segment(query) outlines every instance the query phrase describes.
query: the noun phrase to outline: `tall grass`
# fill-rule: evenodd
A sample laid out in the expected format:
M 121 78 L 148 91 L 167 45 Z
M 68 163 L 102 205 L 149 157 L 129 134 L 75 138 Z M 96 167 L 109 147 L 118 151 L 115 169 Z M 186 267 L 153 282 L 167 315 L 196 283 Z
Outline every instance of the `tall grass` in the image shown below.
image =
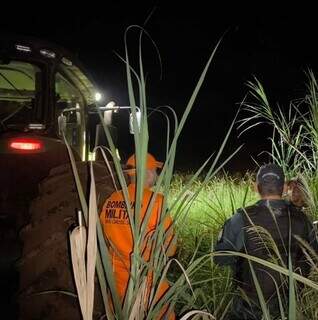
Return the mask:
M 172 135 L 169 130 L 167 136 L 166 157 L 163 168 L 159 176 L 149 205 L 142 221 L 139 214 L 142 204 L 145 176 L 146 155 L 148 151 L 149 131 L 147 118 L 148 114 L 148 103 L 143 65 L 142 41 L 145 31 L 138 27 L 140 31 L 139 44 L 139 60 L 138 71 L 132 68 L 127 45 L 127 37 L 131 28 L 128 29 L 125 35 L 125 55 L 121 59 L 125 63 L 129 98 L 133 119 L 135 152 L 136 158 L 136 192 L 134 209 L 131 208 L 124 171 L 118 158 L 115 146 L 108 127 L 104 122 L 101 112 L 99 112 L 100 118 L 103 125 L 110 149 L 110 158 L 114 165 L 117 177 L 126 203 L 133 239 L 133 251 L 131 255 L 131 265 L 129 282 L 124 301 L 120 301 L 115 288 L 115 280 L 110 261 L 110 252 L 103 235 L 99 221 L 97 221 L 97 234 L 99 249 L 97 256 L 97 272 L 101 286 L 107 319 L 158 319 L 164 307 L 168 305 L 171 310 L 175 309 L 179 298 L 186 288 L 191 287 L 190 278 L 200 266 L 202 259 L 193 258 L 185 267 L 176 259 L 169 259 L 165 245 L 167 238 L 163 223 L 170 210 L 174 212 L 174 223 L 186 218 L 183 213 L 183 208 L 190 208 L 202 189 L 208 184 L 210 180 L 239 149 L 239 148 L 220 164 L 220 156 L 234 124 L 232 123 L 216 156 L 209 158 L 201 167 L 178 192 L 168 207 L 168 201 L 173 174 L 177 143 L 183 128 L 195 101 L 216 51 L 218 43 L 209 58 L 190 97 L 180 121 L 174 116 L 174 130 Z M 152 236 L 152 242 L 150 260 L 145 260 L 142 253 L 142 248 L 147 236 L 147 226 L 152 210 L 156 196 L 160 190 L 165 197 L 162 206 L 161 218 Z M 161 283 L 173 265 L 178 266 L 182 271 L 173 281 L 167 292 L 157 301 L 156 296 Z M 85 218 L 89 226 L 90 221 L 86 218 L 91 214 L 87 207 L 79 180 L 76 179 Z M 214 318 L 211 314 L 198 310 L 185 313 L 192 308 L 189 306 L 184 309 L 184 319 L 195 314 L 200 314 L 204 317 Z M 197 178 L 204 169 L 206 173 L 200 184 L 193 187 Z M 137 120 L 137 105 L 140 109 L 142 115 L 140 124 Z M 151 289 L 148 293 L 147 283 L 151 273 Z M 72 165 L 77 179 L 76 167 L 71 155 Z M 90 206 L 94 212 L 92 214 L 97 215 L 96 206 Z M 94 193 L 94 183 L 90 191 Z M 158 137 L 164 141 L 166 137 Z M 190 188 L 194 191 L 188 193 Z
M 269 153 L 273 161 L 283 168 L 287 178 L 298 178 L 302 183 L 301 189 L 305 200 L 305 211 L 313 219 L 317 218 L 318 209 L 317 205 L 318 177 L 317 165 L 318 155 L 318 87 L 316 79 L 313 72 L 309 70 L 307 76 L 306 94 L 303 98 L 294 100 L 290 102 L 287 108 L 283 108 L 277 105 L 273 106 L 269 101 L 262 85 L 256 78 L 254 82 L 248 82 L 249 94 L 255 99 L 251 102 L 243 101 L 243 108 L 249 115 L 242 119 L 239 128 L 241 128 L 243 133 L 259 125 L 268 124 L 272 127 L 273 133 L 271 140 L 272 149 Z M 296 319 L 297 312 L 297 318 L 316 319 L 316 307 L 312 300 L 307 300 L 308 297 L 316 296 L 316 282 L 314 281 L 300 293 L 294 290 L 296 277 L 292 270 L 291 261 L 288 265 L 289 295 L 289 302 L 288 319 Z M 317 255 L 306 245 L 304 250 L 311 263 L 312 269 L 312 273 L 309 279 L 302 279 L 304 282 L 316 279 L 317 270 L 316 266 L 316 262 Z M 315 256 L 314 261 L 310 258 L 308 252 Z M 304 305 L 304 301 L 310 302 Z
M 166 159 L 154 190 L 154 195 L 142 222 L 138 213 L 141 209 L 144 185 L 146 155 L 148 150 L 149 132 L 147 117 L 149 113 L 143 64 L 142 41 L 145 31 L 140 27 L 138 71 L 131 66 L 127 43 L 128 30 L 125 36 L 125 53 L 122 59 L 125 64 L 130 105 L 132 109 L 133 118 L 135 151 L 137 162 L 136 174 L 137 174 L 135 209 L 131 210 L 124 170 L 116 154 L 116 149 L 108 128 L 103 121 L 103 115 L 99 113 L 110 148 L 110 159 L 113 163 L 127 207 L 134 242 L 131 263 L 130 278 L 125 299 L 121 303 L 115 288 L 115 280 L 111 265 L 109 248 L 106 244 L 99 220 L 97 218 L 97 236 L 98 248 L 96 264 L 107 319 L 157 319 L 164 306 L 174 309 L 183 320 L 193 316 L 199 318 L 224 319 L 234 294 L 231 271 L 216 266 L 211 259 L 213 255 L 235 255 L 266 266 L 286 276 L 290 284 L 288 315 L 290 319 L 296 319 L 297 310 L 307 315 L 315 315 L 314 298 L 318 286 L 315 281 L 315 273 L 308 279 L 293 272 L 291 265 L 284 266 L 238 252 L 222 252 L 212 253 L 217 236 L 224 222 L 236 209 L 253 203 L 257 197 L 250 187 L 251 181 L 249 175 L 239 181 L 228 176 L 216 176 L 224 164 L 239 151 L 235 149 L 230 157 L 220 163 L 220 158 L 225 144 L 234 125 L 234 121 L 228 130 L 216 156 L 209 158 L 196 173 L 185 178 L 174 175 L 174 165 L 177 143 L 185 123 L 193 106 L 219 43 L 213 51 L 190 97 L 180 121 L 174 117 L 173 126 L 169 123 L 167 137 L 159 137 L 166 142 Z M 276 113 L 271 109 L 261 84 L 249 84 L 253 95 L 259 100 L 257 105 L 245 104 L 246 109 L 253 114 L 244 120 L 243 124 L 250 124 L 247 129 L 252 129 L 255 124 L 251 121 L 267 122 L 273 124 L 272 151 L 273 159 L 284 167 L 286 172 L 295 175 L 301 168 L 311 184 L 316 175 L 314 168 L 318 154 L 310 145 L 315 137 L 310 138 L 309 134 L 316 126 L 315 110 L 309 109 L 307 118 L 300 112 L 300 105 L 291 104 L 287 118 L 280 108 Z M 164 193 L 162 217 L 152 237 L 153 243 L 150 260 L 145 260 L 142 254 L 142 245 L 145 241 L 147 225 L 157 192 Z M 169 259 L 165 245 L 167 238 L 163 223 L 166 215 L 173 214 L 176 233 L 178 237 L 178 252 L 174 259 Z M 89 215 L 98 215 L 96 207 L 91 204 L 89 210 L 77 173 L 75 163 L 71 156 L 73 167 L 86 224 L 90 223 Z M 159 286 L 166 276 L 170 281 L 170 288 L 159 301 L 155 299 Z M 293 288 L 296 281 L 303 283 L 307 287 L 302 295 L 297 295 Z M 258 293 L 265 320 L 270 318 L 262 293 Z M 150 293 L 146 293 L 148 274 L 153 274 Z M 86 271 L 81 273 L 83 281 L 92 277 L 85 272 L 92 267 L 86 262 Z M 313 106 L 313 91 L 311 95 L 302 102 Z M 142 117 L 140 126 L 137 120 L 137 106 L 141 109 Z M 95 185 L 91 183 L 91 194 L 95 192 Z M 90 251 L 93 247 L 90 242 L 85 250 Z M 316 82 L 309 89 L 316 91 Z M 86 301 L 86 306 L 92 306 L 92 301 Z M 302 114 L 303 124 L 297 119 Z M 78 287 L 79 290 L 91 290 L 89 286 L 85 289 Z M 281 319 L 286 311 L 281 310 Z M 82 307 L 84 317 L 86 308 Z M 82 255 L 82 267 L 85 268 Z M 259 287 L 255 278 L 255 284 Z M 79 296 L 85 296 L 82 292 Z M 171 134 L 170 128 L 174 129 Z
M 241 134 L 259 125 L 268 124 L 272 127 L 273 133 L 271 140 L 272 149 L 269 153 L 273 161 L 278 164 L 283 168 L 287 178 L 300 177 L 305 187 L 304 193 L 310 210 L 310 214 L 317 218 L 318 210 L 318 199 L 317 197 L 318 185 L 318 102 L 317 97 L 318 85 L 314 74 L 310 69 L 307 73 L 307 81 L 305 97 L 292 100 L 286 108 L 273 105 L 269 102 L 262 84 L 257 80 L 248 83 L 251 95 L 254 99 L 253 103 L 244 101 L 243 108 L 250 115 L 241 120 L 240 128 L 242 128 Z
M 221 174 L 212 178 L 202 189 L 199 195 L 191 205 L 191 207 L 184 210 L 176 224 L 178 235 L 178 242 L 177 259 L 185 266 L 190 265 L 194 260 L 198 259 L 212 251 L 217 237 L 225 221 L 239 208 L 252 204 L 257 199 L 257 195 L 253 191 L 251 175 L 247 174 L 244 178 L 234 178 L 228 175 Z M 215 265 L 210 258 L 205 258 L 190 276 L 193 292 L 188 288 L 179 296 L 177 307 L 180 314 L 192 308 L 197 309 L 206 310 L 215 315 L 218 320 L 223 318 L 233 296 L 232 274 L 230 268 L 221 268 Z M 169 202 L 173 202 L 191 176 L 179 175 L 175 175 L 174 179 L 171 186 L 171 192 Z M 172 278 L 181 273 L 176 268 L 171 270 Z M 195 187 L 201 186 L 202 182 L 199 178 L 194 182 Z
M 190 308 L 206 310 L 212 314 L 218 319 L 223 319 L 235 295 L 239 294 L 234 288 L 231 269 L 219 267 L 212 263 L 211 257 L 208 253 L 212 251 L 219 231 L 225 221 L 236 209 L 253 204 L 258 198 L 252 187 L 252 175 L 247 175 L 242 179 L 236 179 L 229 176 L 218 176 L 213 178 L 203 189 L 190 208 L 182 213 L 187 217 L 184 222 L 181 218 L 176 225 L 179 234 L 177 258 L 185 266 L 196 260 L 201 259 L 200 263 L 194 271 L 188 275 L 191 282 L 193 291 L 186 288 L 179 297 L 177 308 L 180 315 Z M 260 263 L 279 272 L 291 282 L 291 289 L 295 286 L 296 282 L 305 284 L 305 289 L 301 291 L 290 292 L 289 305 L 284 296 L 278 295 L 281 305 L 280 309 L 281 319 L 289 312 L 291 316 L 287 319 L 292 319 L 292 314 L 297 314 L 296 319 L 316 319 L 310 315 L 316 314 L 315 300 L 317 287 L 315 266 L 308 280 L 292 272 L 291 266 L 283 263 L 278 250 L 274 248 L 275 255 L 270 262 L 262 260 Z M 190 177 L 179 175 L 173 180 L 171 197 L 174 197 Z M 267 247 L 272 249 L 275 243 L 266 230 L 257 230 Z M 213 253 L 217 254 L 236 255 L 255 261 L 254 257 L 239 253 Z M 171 278 L 177 277 L 179 272 L 173 268 Z M 264 298 L 260 297 L 260 301 L 265 306 Z M 199 178 L 194 184 L 201 184 Z M 263 307 L 268 319 L 270 319 L 268 314 Z M 312 261 L 312 267 L 316 263 Z M 257 257 L 257 262 L 261 261 Z M 290 305 L 290 311 L 287 310 Z

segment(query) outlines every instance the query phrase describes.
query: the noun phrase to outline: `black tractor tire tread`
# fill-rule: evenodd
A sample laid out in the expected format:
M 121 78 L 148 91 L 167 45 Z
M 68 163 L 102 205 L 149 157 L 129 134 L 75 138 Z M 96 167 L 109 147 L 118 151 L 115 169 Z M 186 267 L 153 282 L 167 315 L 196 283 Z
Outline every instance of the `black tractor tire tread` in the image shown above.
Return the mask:
M 81 319 L 79 304 L 76 298 L 63 294 L 62 290 L 76 294 L 71 263 L 69 244 L 69 232 L 77 222 L 77 211 L 81 208 L 73 175 L 70 165 L 63 165 L 51 170 L 49 176 L 40 183 L 39 190 L 39 195 L 32 203 L 30 209 L 30 222 L 20 232 L 20 237 L 23 243 L 22 257 L 18 262 L 17 267 L 20 273 L 20 311 L 22 315 L 21 319 Z M 98 205 L 100 209 L 102 202 L 114 191 L 112 180 L 105 166 L 97 162 L 94 167 L 97 195 L 100 200 Z M 82 162 L 77 164 L 81 181 L 85 192 L 87 191 L 88 169 L 87 164 Z M 96 317 L 101 317 L 101 311 L 96 311 Z M 54 293 L 40 294 L 48 291 L 54 291 Z M 99 300 L 97 309 L 101 310 Z

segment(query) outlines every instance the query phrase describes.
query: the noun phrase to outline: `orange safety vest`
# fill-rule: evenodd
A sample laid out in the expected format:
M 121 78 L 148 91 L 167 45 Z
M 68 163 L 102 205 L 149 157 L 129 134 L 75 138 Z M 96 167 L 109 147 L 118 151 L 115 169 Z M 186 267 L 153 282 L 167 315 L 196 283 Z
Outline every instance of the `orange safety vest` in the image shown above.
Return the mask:
M 126 209 L 126 205 L 122 191 L 116 191 L 104 203 L 100 218 L 106 240 L 110 242 L 109 250 L 111 254 L 113 270 L 115 276 L 116 288 L 122 302 L 126 293 L 130 273 L 130 268 L 131 264 L 130 257 L 133 251 L 133 238 L 128 213 Z M 147 226 L 146 235 L 145 239 L 149 239 L 149 237 L 155 230 L 159 222 L 162 208 L 163 194 L 157 194 Z M 152 197 L 154 193 L 148 188 L 144 188 L 140 217 L 140 222 L 144 218 Z M 131 208 L 134 209 L 136 189 L 135 183 L 128 186 L 128 192 Z M 160 287 L 156 299 L 159 300 L 170 286 L 165 280 Z M 144 243 L 144 249 L 143 256 L 145 260 L 149 260 L 150 248 L 151 243 Z M 170 216 L 166 216 L 163 227 L 167 230 L 172 224 L 172 220 Z M 175 245 L 170 245 L 168 255 L 173 255 L 176 249 Z M 173 234 L 167 239 L 169 243 L 172 242 Z M 175 319 L 174 315 L 169 315 L 169 319 Z

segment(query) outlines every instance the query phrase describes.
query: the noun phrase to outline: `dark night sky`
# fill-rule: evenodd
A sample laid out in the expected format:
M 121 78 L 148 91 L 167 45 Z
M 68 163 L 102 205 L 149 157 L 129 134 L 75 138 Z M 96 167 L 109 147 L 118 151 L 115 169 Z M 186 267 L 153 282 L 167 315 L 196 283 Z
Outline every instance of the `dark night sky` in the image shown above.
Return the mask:
M 246 82 L 256 76 L 263 84 L 272 103 L 286 104 L 290 99 L 303 97 L 305 85 L 305 69 L 310 68 L 317 72 L 318 55 L 316 17 L 314 7 L 285 7 L 271 6 L 262 2 L 254 2 L 254 6 L 239 7 L 227 2 L 218 6 L 211 2 L 212 9 L 208 8 L 207 2 L 192 2 L 197 6 L 184 4 L 177 8 L 164 4 L 158 4 L 146 28 L 159 48 L 163 67 L 163 76 L 160 81 L 160 70 L 155 51 L 145 38 L 144 53 L 144 65 L 149 74 L 148 100 L 150 106 L 170 105 L 181 115 L 211 51 L 223 33 L 227 32 L 216 55 L 204 84 L 193 109 L 178 148 L 178 167 L 183 168 L 196 167 L 214 151 L 217 150 L 236 112 L 239 103 L 247 92 Z M 125 29 L 132 24 L 142 24 L 154 6 L 150 5 L 128 5 L 107 1 L 104 8 L 94 5 L 69 9 L 59 7 L 52 10 L 45 8 L 42 13 L 20 11 L 13 20 L 11 15 L 2 16 L 0 23 L 1 30 L 36 36 L 59 44 L 75 52 L 91 72 L 95 79 L 103 89 L 106 97 L 124 105 L 128 104 L 124 66 L 113 52 L 123 53 L 124 45 L 123 37 Z M 269 128 L 263 127 L 238 139 L 234 131 L 226 152 L 228 153 L 241 143 L 245 143 L 244 149 L 227 168 L 235 170 L 252 168 L 251 155 L 255 156 L 267 146 L 266 135 L 270 133 Z M 157 119 L 153 121 L 153 131 L 151 137 L 151 150 L 160 157 L 163 153 L 161 120 Z M 132 32 L 129 37 L 129 44 L 133 52 L 138 40 L 138 32 Z

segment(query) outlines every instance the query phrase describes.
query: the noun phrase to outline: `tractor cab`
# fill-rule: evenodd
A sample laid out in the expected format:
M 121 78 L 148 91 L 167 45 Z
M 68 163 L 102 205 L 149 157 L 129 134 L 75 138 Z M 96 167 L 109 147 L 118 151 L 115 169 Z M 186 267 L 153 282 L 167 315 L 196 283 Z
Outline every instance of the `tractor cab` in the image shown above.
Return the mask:
M 14 137 L 12 142 L 8 143 L 2 141 L 0 148 L 1 153 L 28 152 L 41 152 L 48 151 L 52 146 L 50 139 L 62 140 L 59 119 L 63 112 L 65 135 L 67 140 L 80 159 L 87 160 L 89 152 L 88 143 L 92 144 L 95 137 L 91 137 L 87 112 L 90 106 L 94 104 L 97 91 L 96 87 L 79 61 L 64 49 L 40 41 L 20 39 L 1 38 L 0 43 L 0 131 L 1 137 Z M 37 135 L 42 143 L 35 138 Z M 31 142 L 34 136 L 35 143 Z

